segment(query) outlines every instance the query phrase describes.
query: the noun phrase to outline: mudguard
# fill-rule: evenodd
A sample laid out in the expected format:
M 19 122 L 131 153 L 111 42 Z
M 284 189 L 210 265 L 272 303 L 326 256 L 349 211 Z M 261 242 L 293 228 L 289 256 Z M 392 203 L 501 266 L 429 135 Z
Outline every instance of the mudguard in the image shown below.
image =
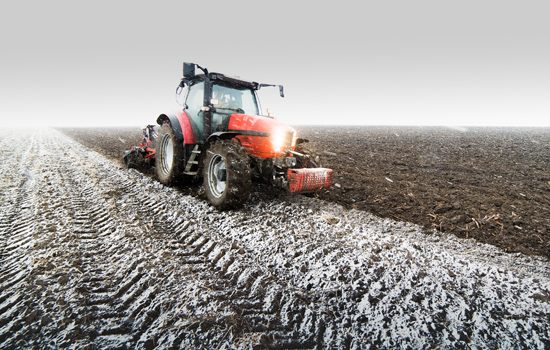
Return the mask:
M 184 144 L 196 144 L 192 128 L 187 115 L 184 111 L 176 111 L 178 112 L 162 114 L 157 118 L 157 122 L 160 126 L 167 120 L 169 121 L 172 127 L 175 136 L 178 141 L 183 141 Z
M 243 134 L 242 132 L 228 131 L 224 131 L 226 132 L 215 132 L 210 135 L 207 140 L 207 142 L 212 142 L 218 139 L 231 139 Z
M 211 144 L 218 140 L 222 139 L 225 140 L 230 140 L 237 137 L 238 136 L 242 134 L 239 132 L 227 131 L 225 132 L 216 132 L 211 134 L 205 142 L 203 150 L 207 150 Z

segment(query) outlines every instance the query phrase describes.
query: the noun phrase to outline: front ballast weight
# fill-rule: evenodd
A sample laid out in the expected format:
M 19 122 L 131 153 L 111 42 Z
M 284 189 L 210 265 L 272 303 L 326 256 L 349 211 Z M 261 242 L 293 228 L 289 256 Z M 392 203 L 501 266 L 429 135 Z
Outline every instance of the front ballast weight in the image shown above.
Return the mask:
M 290 152 L 291 156 L 285 156 L 273 159 L 265 159 L 261 160 L 253 156 L 255 163 L 254 167 L 256 178 L 259 178 L 261 182 L 273 184 L 276 187 L 287 190 L 293 193 L 307 193 L 330 187 L 332 180 L 333 173 L 332 169 L 320 167 L 318 163 L 319 157 L 311 157 L 311 155 L 297 152 Z M 270 178 L 265 175 L 271 174 Z
M 288 187 L 289 191 L 294 193 L 301 192 L 310 192 L 329 187 L 332 180 L 332 169 L 320 168 L 305 168 L 301 169 L 290 169 L 287 171 Z

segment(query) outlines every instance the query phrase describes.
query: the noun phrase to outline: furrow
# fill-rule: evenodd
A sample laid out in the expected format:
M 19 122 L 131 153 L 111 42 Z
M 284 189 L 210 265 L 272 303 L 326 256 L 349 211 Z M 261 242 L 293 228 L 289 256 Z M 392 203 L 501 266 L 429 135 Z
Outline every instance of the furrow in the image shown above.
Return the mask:
M 18 292 L 14 292 L 16 293 L 11 294 L 11 296 L 5 300 L 0 304 L 0 327 L 2 326 L 1 324 L 1 320 L 6 318 L 9 319 L 8 315 L 3 315 L 6 313 L 11 310 L 11 313 L 15 313 L 17 309 L 18 308 L 14 308 L 14 305 L 18 305 L 23 298 L 23 294 Z
M 2 290 L 7 290 L 27 278 L 30 272 L 26 269 L 21 269 L 20 262 L 24 259 L 18 260 L 14 259 L 14 261 L 11 266 L 8 266 L 8 271 L 11 272 L 6 274 L 0 278 L 0 283 L 2 283 Z M 23 254 L 19 257 L 24 258 Z
M 157 293 L 157 288 L 159 287 L 153 286 L 148 286 L 143 292 L 136 296 L 132 302 L 125 305 L 128 318 L 133 319 L 145 308 L 152 304 L 151 302 L 155 297 Z
M 23 326 L 25 321 L 22 316 L 20 316 L 18 312 L 14 311 L 12 316 L 6 324 L 0 319 L 0 348 L 4 349 L 8 349 L 17 343 L 17 339 L 13 339 L 16 334 Z M 21 305 L 17 305 L 19 306 L 14 306 L 14 310 L 17 307 L 24 307 Z

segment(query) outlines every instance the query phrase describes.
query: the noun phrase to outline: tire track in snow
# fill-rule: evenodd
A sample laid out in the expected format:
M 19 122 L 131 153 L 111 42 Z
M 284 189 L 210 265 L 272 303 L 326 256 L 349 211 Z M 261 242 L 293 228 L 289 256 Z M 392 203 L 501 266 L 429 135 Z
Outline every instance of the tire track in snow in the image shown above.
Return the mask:
M 32 263 L 31 251 L 34 243 L 35 226 L 33 221 L 35 181 L 31 173 L 34 161 L 39 150 L 36 138 L 31 137 L 29 142 L 6 142 L 14 150 L 9 157 L 3 158 L 1 162 L 5 168 L 2 172 L 3 179 L 9 173 L 9 181 L 3 182 L 4 203 L 0 217 L 1 226 L 0 230 L 2 242 L 0 246 L 0 348 L 10 348 L 24 345 L 24 328 L 27 320 L 33 317 L 33 306 L 27 293 L 26 282 L 30 274 Z M 5 147 L 6 143 L 2 143 L 1 147 Z M 0 153 L 5 156 L 2 148 Z
M 81 332 L 86 338 L 82 341 L 108 347 L 123 344 L 131 340 L 125 327 L 121 327 L 122 322 L 118 322 L 122 317 L 117 311 L 117 303 L 140 279 L 143 274 L 135 272 L 142 269 L 142 260 L 130 258 L 118 253 L 119 242 L 111 240 L 109 236 L 115 232 L 117 224 L 108 211 L 109 205 L 96 191 L 97 179 L 93 165 L 87 164 L 88 160 L 81 150 L 70 147 L 71 152 L 66 153 L 67 158 L 63 158 L 60 162 L 55 182 L 59 184 L 63 194 L 59 194 L 69 202 L 68 215 L 64 234 L 68 241 L 68 249 L 64 249 L 78 273 L 70 278 L 76 281 L 66 281 L 68 285 L 66 294 L 71 315 L 78 315 L 71 323 L 79 326 Z M 69 340 L 75 336 L 70 326 L 60 331 L 57 338 L 61 341 Z M 60 138 L 52 141 L 56 153 L 69 147 L 59 146 Z M 113 254 L 114 258 L 105 256 L 108 253 Z
M 235 285 L 244 290 L 238 291 L 245 299 L 252 295 L 250 290 L 254 280 L 262 272 L 258 269 L 252 272 L 250 268 L 242 267 L 239 263 L 238 254 L 235 254 L 234 243 L 225 242 L 225 247 L 205 236 L 197 230 L 189 230 L 191 222 L 175 219 L 166 213 L 166 198 L 159 199 L 158 194 L 150 194 L 146 191 L 131 191 L 135 186 L 135 180 L 132 185 L 123 184 L 121 189 L 115 189 L 114 193 L 123 190 L 133 192 L 131 196 L 125 197 L 123 204 L 130 208 L 130 215 L 134 214 L 142 223 L 149 226 L 150 230 L 161 235 L 169 235 L 168 239 L 175 238 L 177 242 L 170 245 L 170 239 L 167 247 L 177 248 L 187 248 L 183 252 L 179 251 L 178 255 L 184 257 L 182 264 L 202 264 L 207 263 L 211 269 L 217 273 L 217 279 L 221 277 L 227 281 L 224 287 L 227 291 L 223 293 L 217 292 L 217 298 L 225 301 L 230 300 L 236 304 L 249 305 L 248 301 L 235 302 Z M 118 177 L 110 185 L 101 184 L 107 187 L 116 187 L 121 181 Z M 208 226 L 213 222 L 198 222 L 199 227 L 204 224 L 207 230 L 212 230 Z M 265 283 L 275 279 L 259 279 Z M 258 295 L 259 285 L 255 284 L 255 291 Z M 145 333 L 144 327 L 140 326 L 140 331 Z M 112 179 L 112 177 L 101 176 L 105 179 Z M 185 217 L 193 216 L 180 213 Z M 157 329 L 151 333 L 158 333 Z M 165 251 L 164 254 L 171 255 Z M 147 343 L 148 339 L 142 342 Z M 160 238 L 155 235 L 155 239 Z M 260 310 L 264 308 L 260 306 Z
M 206 260 L 205 256 L 213 252 L 216 245 L 200 234 L 188 232 L 190 223 L 182 220 L 164 222 L 167 218 L 165 206 L 156 194 L 153 198 L 144 191 L 135 191 L 135 183 L 125 185 L 118 176 L 106 176 L 94 165 L 93 160 L 81 155 L 75 147 L 57 146 L 54 140 L 50 145 L 53 155 L 64 151 L 65 158 L 61 159 L 57 170 L 53 172 L 58 178 L 50 177 L 52 184 L 58 186 L 55 193 L 50 197 L 61 197 L 65 203 L 57 209 L 59 217 L 64 215 L 64 226 L 59 231 L 64 237 L 60 240 L 68 246 L 63 250 L 72 262 L 81 260 L 82 250 L 87 250 L 88 241 L 97 240 L 99 223 L 111 227 L 118 226 L 118 234 L 139 237 L 140 230 L 145 226 L 148 232 L 154 234 L 155 241 L 169 234 L 179 239 L 177 249 L 185 264 L 204 264 Z M 159 285 L 144 272 L 149 266 L 144 263 L 137 265 L 135 260 L 124 260 L 120 263 L 127 268 L 110 275 L 111 279 L 94 280 L 92 285 L 83 277 L 79 287 L 65 288 L 65 314 L 79 314 L 79 321 L 85 323 L 83 329 L 88 331 L 92 342 L 109 346 L 133 341 L 155 324 L 158 313 L 158 302 L 154 301 Z M 101 196 L 94 196 L 98 185 L 111 191 L 116 194 L 125 193 L 122 201 L 115 200 L 113 204 L 123 206 L 125 210 L 110 216 L 108 221 L 102 208 L 109 206 Z M 133 232 L 126 226 L 124 220 L 133 215 L 139 221 Z M 64 278 L 65 266 L 52 275 L 68 284 L 73 276 Z M 57 338 L 60 342 L 71 337 L 72 333 L 61 329 Z M 89 268 L 83 264 L 73 267 L 85 276 Z M 227 261 L 223 260 L 222 272 L 226 271 L 233 263 L 234 258 Z M 131 328 L 128 321 L 131 317 L 134 321 L 135 327 Z M 98 176 L 94 176 L 88 167 L 93 167 Z M 69 326 L 76 322 L 63 319 Z M 101 288 L 93 288 L 99 283 L 105 283 Z M 97 270 L 102 264 L 94 263 Z M 92 185 L 99 177 L 101 180 Z M 112 267 L 112 260 L 107 265 Z M 149 340 L 144 336 L 145 343 Z

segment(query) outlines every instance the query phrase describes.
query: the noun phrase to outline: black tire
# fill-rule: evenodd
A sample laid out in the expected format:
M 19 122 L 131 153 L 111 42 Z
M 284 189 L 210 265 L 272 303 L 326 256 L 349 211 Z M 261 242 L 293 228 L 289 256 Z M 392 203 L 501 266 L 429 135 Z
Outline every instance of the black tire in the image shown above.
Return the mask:
M 160 129 L 158 135 L 156 142 L 156 146 L 155 165 L 158 179 L 162 183 L 168 185 L 172 184 L 182 179 L 184 167 L 184 155 L 183 142 L 177 140 L 175 136 L 170 123 L 164 123 Z
M 208 199 L 211 204 L 219 209 L 234 209 L 240 207 L 249 197 L 251 185 L 251 177 L 252 173 L 248 156 L 244 148 L 236 142 L 228 140 L 218 140 L 212 144 L 208 150 L 205 158 L 203 171 L 205 192 Z
M 320 161 L 320 157 L 309 147 L 304 144 L 300 144 L 296 146 L 295 151 L 304 155 L 303 157 L 297 155 L 297 163 L 296 168 L 320 168 L 321 166 Z

